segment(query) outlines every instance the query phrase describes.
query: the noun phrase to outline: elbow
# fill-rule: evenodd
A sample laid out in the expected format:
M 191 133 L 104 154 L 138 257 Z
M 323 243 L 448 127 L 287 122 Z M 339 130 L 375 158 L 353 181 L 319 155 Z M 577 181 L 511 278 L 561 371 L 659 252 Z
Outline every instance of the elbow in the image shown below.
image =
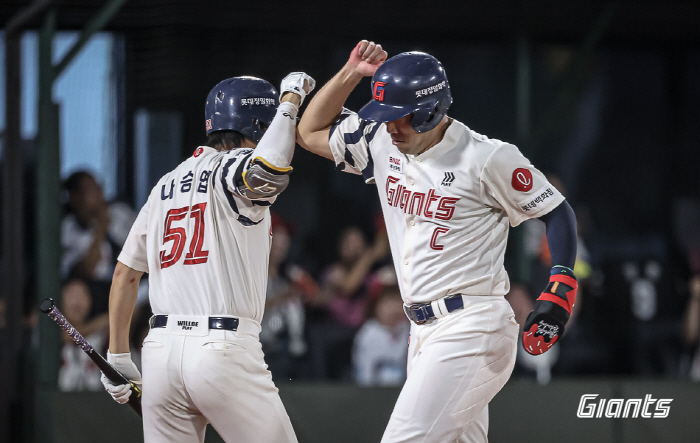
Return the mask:
M 297 127 L 296 136 L 296 141 L 303 149 L 309 150 L 310 146 L 309 141 L 312 137 L 313 132 L 309 126 L 306 122 L 303 117 L 302 118 Z
M 118 287 L 126 287 L 130 285 L 134 285 L 138 286 L 143 272 L 133 269 L 129 267 L 118 261 L 113 274 L 112 285 Z

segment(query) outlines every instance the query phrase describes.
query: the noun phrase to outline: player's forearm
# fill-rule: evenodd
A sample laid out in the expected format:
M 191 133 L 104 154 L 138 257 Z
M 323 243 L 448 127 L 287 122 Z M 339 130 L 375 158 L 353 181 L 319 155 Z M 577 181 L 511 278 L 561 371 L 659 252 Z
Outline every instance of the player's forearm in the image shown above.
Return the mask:
M 289 168 L 294 153 L 296 129 L 296 118 L 298 110 L 298 105 L 291 100 L 283 100 L 278 107 L 276 115 L 257 146 L 253 155 L 254 158 L 261 158 L 267 163 L 281 170 L 285 170 Z M 285 96 L 293 96 L 299 98 L 297 94 L 285 94 Z
M 565 266 L 573 270 L 575 264 L 577 249 L 577 242 L 576 221 L 574 213 L 568 202 L 564 201 L 549 213 L 540 218 L 546 223 L 546 234 L 551 255 L 553 265 Z
M 327 139 L 315 140 L 314 136 L 321 132 L 326 132 L 335 123 L 341 112 L 344 104 L 350 94 L 363 77 L 351 65 L 346 64 L 331 80 L 318 91 L 308 105 L 298 126 L 298 133 L 297 142 L 306 149 L 314 152 L 314 144 L 321 142 L 327 143 Z
M 117 262 L 110 292 L 109 305 L 109 318 L 110 338 L 109 349 L 112 354 L 116 354 L 129 352 L 129 337 L 130 325 L 138 293 L 139 282 L 143 272 L 137 271 L 128 267 L 120 262 Z

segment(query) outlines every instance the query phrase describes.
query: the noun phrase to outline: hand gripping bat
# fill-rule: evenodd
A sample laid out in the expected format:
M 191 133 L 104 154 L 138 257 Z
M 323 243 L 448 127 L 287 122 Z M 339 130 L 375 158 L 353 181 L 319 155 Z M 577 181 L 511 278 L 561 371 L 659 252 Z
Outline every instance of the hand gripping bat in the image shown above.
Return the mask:
M 139 416 L 142 416 L 141 405 L 141 391 L 135 384 L 130 382 L 127 378 L 101 356 L 87 341 L 70 323 L 63 315 L 55 305 L 53 299 L 50 298 L 43 301 L 40 305 L 40 310 L 45 313 L 63 329 L 73 340 L 95 363 L 108 379 L 116 385 L 130 384 L 133 391 L 127 402 Z

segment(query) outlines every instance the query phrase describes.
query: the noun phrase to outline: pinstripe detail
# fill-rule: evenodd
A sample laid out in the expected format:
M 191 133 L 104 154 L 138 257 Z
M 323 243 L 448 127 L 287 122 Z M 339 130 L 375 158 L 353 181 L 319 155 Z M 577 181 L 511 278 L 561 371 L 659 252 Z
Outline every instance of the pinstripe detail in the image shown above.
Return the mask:
M 376 123 L 378 124 L 375 124 L 367 135 L 365 135 L 365 139 L 368 144 L 371 142 L 376 134 L 376 133 L 380 126 L 380 124 Z
M 229 173 L 231 167 L 241 155 L 245 155 L 245 157 L 241 160 L 233 178 L 234 185 L 239 187 L 239 181 L 242 185 L 242 171 L 244 166 L 249 159 L 253 151 L 251 150 L 248 154 L 239 154 L 228 160 L 222 170 L 221 180 L 223 189 L 229 204 L 233 210 L 237 215 L 237 221 L 244 226 L 251 226 L 259 224 L 264 218 L 257 222 L 255 222 L 245 216 L 240 214 L 232 192 L 229 189 L 225 180 Z M 256 204 L 254 200 L 252 204 Z
M 232 193 L 228 187 L 226 181 L 226 177 L 228 176 L 230 167 L 234 164 L 236 159 L 235 157 L 228 160 L 224 166 L 222 170 L 221 180 L 222 188 L 230 206 L 235 213 L 239 214 L 238 208 Z
M 338 120 L 332 125 L 330 130 L 329 133 L 329 140 L 333 135 L 333 134 L 338 126 L 346 119 L 353 113 L 349 113 L 343 112 L 340 116 Z
M 248 164 L 250 158 L 252 154 L 252 152 L 244 156 L 240 162 L 238 166 L 234 175 L 233 182 L 236 188 L 239 189 L 246 186 L 243 177 L 243 171 L 246 164 Z
M 344 157 L 345 160 L 350 166 L 355 167 L 355 162 L 352 154 L 350 150 L 346 147 Z
M 361 171 L 362 175 L 365 180 L 366 181 L 370 179 L 374 178 L 374 165 L 373 158 L 371 154 L 371 151 L 367 147 L 367 152 L 368 158 L 366 167 Z
M 361 120 L 358 129 L 353 132 L 349 133 L 343 133 L 344 144 L 357 144 L 362 139 L 364 132 L 365 128 L 371 123 L 365 120 Z

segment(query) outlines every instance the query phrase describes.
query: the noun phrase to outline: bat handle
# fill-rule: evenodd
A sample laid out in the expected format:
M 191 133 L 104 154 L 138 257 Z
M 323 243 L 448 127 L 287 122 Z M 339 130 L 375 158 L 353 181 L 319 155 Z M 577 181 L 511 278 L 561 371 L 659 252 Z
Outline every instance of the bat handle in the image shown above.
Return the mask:
M 90 352 L 93 348 L 87 341 L 73 326 L 56 307 L 53 299 L 50 298 L 43 301 L 40 305 L 40 310 L 45 313 L 61 327 L 84 352 Z

